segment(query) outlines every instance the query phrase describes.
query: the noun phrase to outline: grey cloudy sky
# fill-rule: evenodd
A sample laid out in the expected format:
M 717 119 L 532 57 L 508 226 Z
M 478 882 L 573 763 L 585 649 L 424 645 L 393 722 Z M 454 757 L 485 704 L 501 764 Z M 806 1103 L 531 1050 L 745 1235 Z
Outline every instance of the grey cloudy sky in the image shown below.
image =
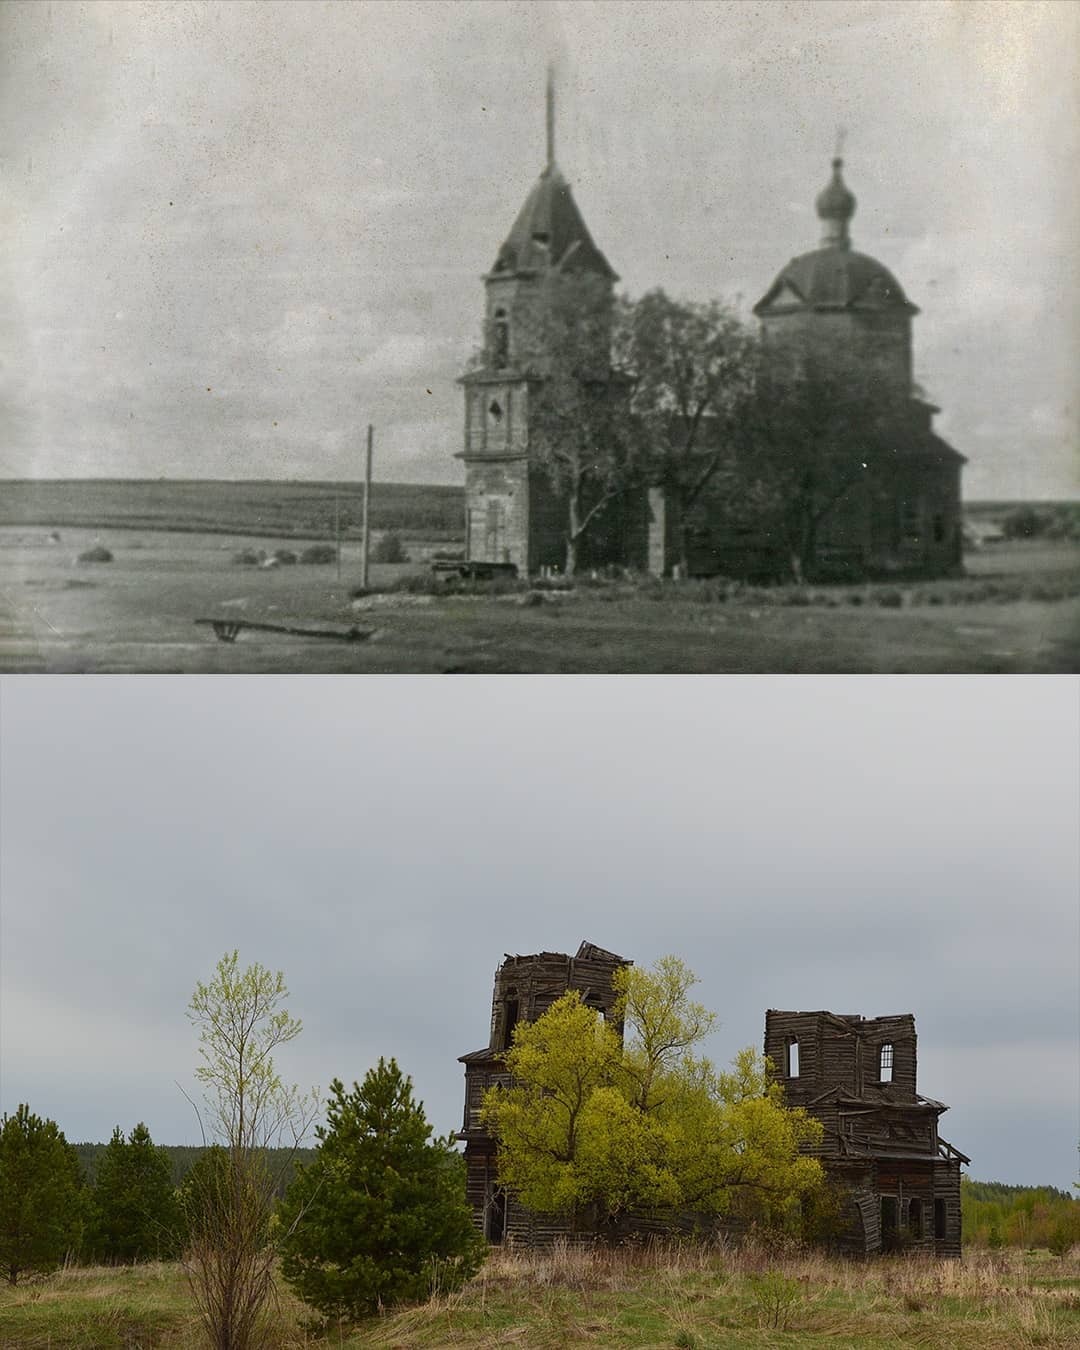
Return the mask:
M 1076 1173 L 1080 712 L 1074 679 L 543 679 L 298 678 L 38 680 L 7 678 L 0 690 L 0 1111 L 27 1100 L 75 1139 L 100 1139 L 143 1118 L 159 1142 L 196 1142 L 195 1120 L 175 1083 L 191 1088 L 197 1045 L 183 1013 L 193 988 L 226 949 L 285 972 L 304 1031 L 281 1066 L 304 1085 L 360 1078 L 380 1054 L 398 1056 L 441 1131 L 461 1122 L 461 1054 L 486 1043 L 493 971 L 505 952 L 574 949 L 584 937 L 647 964 L 668 951 L 683 956 L 701 976 L 700 996 L 723 1021 L 709 1049 L 721 1061 L 761 1039 L 768 1006 L 917 1016 L 921 1090 L 951 1104 L 942 1133 L 971 1156 L 976 1177 L 1069 1186 Z
M 462 411 L 454 381 L 478 336 L 484 273 L 542 163 L 542 84 L 546 60 L 559 62 L 559 156 L 593 232 L 633 295 L 657 284 L 686 297 L 741 294 L 752 305 L 789 257 L 817 243 L 813 198 L 826 181 L 838 123 L 846 126 L 848 179 L 859 200 L 853 240 L 892 268 L 923 312 L 916 324 L 916 376 L 943 409 L 938 428 L 969 458 L 969 497 L 1078 495 L 1078 155 L 1080 144 L 1080 7 L 1070 3 L 890 2 L 417 4 L 13 2 L 0 8 L 0 219 L 6 243 L 0 274 L 0 475 L 357 477 L 363 425 L 377 423 L 379 476 L 410 481 L 458 482 Z

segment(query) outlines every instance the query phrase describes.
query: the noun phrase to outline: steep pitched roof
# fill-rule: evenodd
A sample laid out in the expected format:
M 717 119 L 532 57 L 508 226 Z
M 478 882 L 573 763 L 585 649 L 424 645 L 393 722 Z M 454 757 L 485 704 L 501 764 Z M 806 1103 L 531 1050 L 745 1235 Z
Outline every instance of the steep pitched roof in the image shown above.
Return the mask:
M 568 183 L 556 166 L 552 165 L 544 170 L 530 192 L 497 256 L 492 273 L 523 271 L 553 267 L 594 272 L 613 281 L 619 278 L 593 240 L 574 200 Z

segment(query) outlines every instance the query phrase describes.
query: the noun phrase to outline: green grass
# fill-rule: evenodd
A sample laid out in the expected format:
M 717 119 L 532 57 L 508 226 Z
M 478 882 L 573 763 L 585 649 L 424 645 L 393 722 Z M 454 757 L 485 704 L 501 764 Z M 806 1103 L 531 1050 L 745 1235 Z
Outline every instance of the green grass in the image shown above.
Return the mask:
M 269 1344 L 282 1350 L 315 1346 L 379 1350 L 432 1350 L 442 1347 L 566 1350 L 570 1347 L 693 1350 L 834 1347 L 873 1350 L 920 1346 L 944 1350 L 1011 1350 L 1015 1347 L 1080 1347 L 1080 1252 L 1060 1259 L 1039 1253 L 978 1254 L 955 1263 L 896 1258 L 864 1263 L 842 1262 L 815 1253 L 660 1246 L 643 1251 L 493 1252 L 481 1274 L 463 1291 L 385 1315 L 361 1326 L 315 1333 L 311 1313 L 283 1289 L 268 1322 Z M 179 1266 L 151 1265 L 133 1268 L 68 1270 L 25 1286 L 0 1289 L 0 1347 L 28 1350 L 194 1349 L 202 1344 Z

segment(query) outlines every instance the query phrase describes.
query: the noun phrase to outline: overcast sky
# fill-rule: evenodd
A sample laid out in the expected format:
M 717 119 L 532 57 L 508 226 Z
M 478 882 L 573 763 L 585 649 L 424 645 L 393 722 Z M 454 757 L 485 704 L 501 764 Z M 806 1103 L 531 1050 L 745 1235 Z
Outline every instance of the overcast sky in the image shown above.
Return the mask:
M 304 1034 L 279 1060 L 287 1076 L 308 1086 L 359 1079 L 380 1055 L 397 1055 L 441 1132 L 460 1126 L 463 1080 L 457 1057 L 487 1043 L 493 973 L 505 953 L 574 949 L 585 938 L 646 964 L 673 951 L 701 975 L 700 997 L 722 1020 L 709 1049 L 721 1063 L 760 1039 L 768 1006 L 877 1015 L 913 1011 L 920 1036 L 919 1090 L 951 1105 L 941 1133 L 972 1157 L 975 1177 L 1068 1187 L 1076 1175 L 1080 717 L 1075 680 L 924 678 L 476 679 L 120 678 L 66 681 L 6 678 L 0 696 L 0 1111 L 26 1100 L 79 1141 L 146 1121 L 158 1142 L 198 1142 L 196 1123 L 177 1083 L 192 1091 L 197 1042 L 184 1013 L 194 985 L 227 949 L 285 973 Z
M 377 476 L 400 481 L 459 482 L 462 414 L 456 379 L 480 334 L 481 281 L 543 161 L 543 67 L 553 57 L 559 68 L 558 156 L 595 237 L 634 296 L 658 285 L 687 298 L 740 295 L 752 306 L 789 257 L 817 245 L 813 198 L 826 182 L 838 124 L 846 128 L 847 179 L 859 201 L 853 243 L 889 266 L 917 305 L 915 375 L 943 411 L 937 427 L 969 458 L 968 497 L 1080 495 L 1080 278 L 1076 165 L 1080 151 L 1080 5 L 1030 2 L 854 3 L 392 3 L 13 3 L 0 9 L 0 476 L 358 477 L 364 424 L 377 424 Z

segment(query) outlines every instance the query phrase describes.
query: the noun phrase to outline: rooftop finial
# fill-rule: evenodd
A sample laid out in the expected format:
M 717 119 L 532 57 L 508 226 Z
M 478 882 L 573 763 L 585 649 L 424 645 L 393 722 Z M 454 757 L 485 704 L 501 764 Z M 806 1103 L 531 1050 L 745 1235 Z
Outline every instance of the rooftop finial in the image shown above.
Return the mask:
M 838 125 L 836 135 L 836 145 L 834 159 L 842 159 L 846 134 L 846 130 L 842 125 Z
M 555 167 L 555 90 L 553 65 L 549 63 L 547 70 L 546 95 L 546 147 L 547 153 L 546 164 L 548 171 Z

